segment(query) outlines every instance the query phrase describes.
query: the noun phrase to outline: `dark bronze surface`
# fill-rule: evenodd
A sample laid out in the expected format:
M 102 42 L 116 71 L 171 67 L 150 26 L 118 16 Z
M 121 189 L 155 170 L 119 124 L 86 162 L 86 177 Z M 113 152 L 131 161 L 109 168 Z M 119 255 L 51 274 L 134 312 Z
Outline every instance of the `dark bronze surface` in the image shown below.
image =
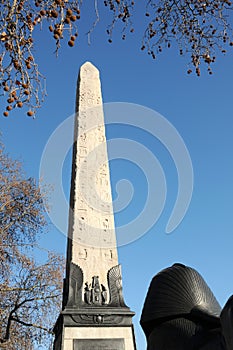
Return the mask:
M 233 350 L 233 297 L 230 297 L 222 311 L 221 308 L 210 289 L 202 277 L 196 270 L 181 264 L 175 264 L 172 266 L 163 270 L 155 276 L 152 280 L 146 297 L 140 322 L 147 338 L 147 350 Z

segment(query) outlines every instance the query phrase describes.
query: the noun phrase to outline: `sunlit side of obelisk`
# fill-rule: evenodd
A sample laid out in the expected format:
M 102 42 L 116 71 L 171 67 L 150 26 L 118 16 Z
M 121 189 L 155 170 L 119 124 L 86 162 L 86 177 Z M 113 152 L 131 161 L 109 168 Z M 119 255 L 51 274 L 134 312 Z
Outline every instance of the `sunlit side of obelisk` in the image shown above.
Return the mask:
M 121 270 L 118 262 L 109 170 L 102 98 L 99 72 L 91 63 L 87 62 L 80 69 L 78 81 L 76 104 L 76 114 L 74 126 L 74 137 L 70 199 L 66 278 L 64 282 L 63 303 L 63 309 L 54 328 L 55 334 L 54 350 L 92 350 L 96 349 L 115 350 L 136 350 L 132 322 L 133 312 L 125 305 L 122 292 Z

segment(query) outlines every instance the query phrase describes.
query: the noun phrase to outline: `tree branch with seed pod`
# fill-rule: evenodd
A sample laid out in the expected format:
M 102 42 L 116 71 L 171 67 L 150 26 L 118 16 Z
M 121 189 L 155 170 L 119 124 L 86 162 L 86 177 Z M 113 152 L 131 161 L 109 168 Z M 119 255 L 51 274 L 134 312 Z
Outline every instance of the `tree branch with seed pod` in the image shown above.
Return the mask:
M 88 11 L 83 10 L 88 3 L 80 0 L 42 0 L 8 0 L 0 2 L 0 63 L 1 95 L 7 104 L 3 114 L 5 118 L 9 116 L 12 110 L 25 107 L 28 117 L 35 117 L 36 112 L 43 102 L 46 95 L 45 78 L 40 72 L 36 59 L 33 53 L 36 44 L 34 34 L 36 27 L 40 26 L 40 30 L 48 30 L 48 34 L 54 38 L 55 50 L 57 56 L 64 41 L 70 48 L 75 47 L 78 39 L 78 34 L 81 30 L 79 19 L 83 17 L 86 23 L 89 23 L 90 5 L 95 16 L 95 21 L 90 23 L 89 30 L 87 34 L 87 41 L 90 45 L 92 34 L 102 17 L 107 20 L 106 30 L 108 43 L 113 43 L 113 35 L 119 35 L 118 28 L 121 28 L 120 35 L 123 40 L 127 39 L 128 34 L 133 34 L 136 27 L 141 38 L 138 45 L 141 50 L 148 53 L 154 60 L 162 52 L 174 46 L 179 54 L 187 57 L 187 74 L 191 74 L 193 70 L 199 77 L 201 70 L 201 66 L 206 66 L 209 74 L 213 74 L 212 67 L 218 54 L 226 54 L 233 46 L 233 37 L 231 19 L 233 6 L 231 0 L 149 0 L 144 3 L 133 0 L 112 0 L 94 1 L 88 5 Z M 143 21 L 134 22 L 136 16 L 142 17 Z

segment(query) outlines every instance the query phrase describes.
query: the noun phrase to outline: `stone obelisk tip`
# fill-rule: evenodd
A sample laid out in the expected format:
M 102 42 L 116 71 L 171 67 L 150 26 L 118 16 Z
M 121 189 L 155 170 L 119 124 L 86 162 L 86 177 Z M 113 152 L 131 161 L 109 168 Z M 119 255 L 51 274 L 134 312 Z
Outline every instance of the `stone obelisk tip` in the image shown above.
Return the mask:
M 102 104 L 101 86 L 99 70 L 90 62 L 86 61 L 80 68 L 79 74 L 77 82 L 76 105 L 76 112 L 80 113 L 82 111 L 88 108 L 92 108 Z M 79 125 L 83 118 L 79 117 Z M 100 123 L 104 125 L 104 120 Z
M 99 71 L 91 62 L 87 61 L 80 67 L 79 78 L 85 77 L 85 79 L 90 78 L 98 77 L 99 79 Z
M 85 67 L 92 69 L 95 69 L 93 70 L 97 69 L 94 65 L 94 64 L 88 61 L 87 61 L 79 68 L 81 69 Z

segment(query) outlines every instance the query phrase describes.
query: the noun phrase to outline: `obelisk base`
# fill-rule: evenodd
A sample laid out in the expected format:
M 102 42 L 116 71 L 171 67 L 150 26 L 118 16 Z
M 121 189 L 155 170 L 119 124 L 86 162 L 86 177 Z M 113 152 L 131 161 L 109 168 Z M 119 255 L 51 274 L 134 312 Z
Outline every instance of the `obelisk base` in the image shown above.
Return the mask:
M 83 313 L 84 310 L 79 310 L 65 309 L 60 315 L 54 329 L 55 335 L 54 350 L 136 350 L 134 332 L 131 318 L 135 314 L 127 308 L 123 308 L 122 310 L 114 310 L 106 308 L 102 309 L 94 308 L 91 310 L 87 310 Z

